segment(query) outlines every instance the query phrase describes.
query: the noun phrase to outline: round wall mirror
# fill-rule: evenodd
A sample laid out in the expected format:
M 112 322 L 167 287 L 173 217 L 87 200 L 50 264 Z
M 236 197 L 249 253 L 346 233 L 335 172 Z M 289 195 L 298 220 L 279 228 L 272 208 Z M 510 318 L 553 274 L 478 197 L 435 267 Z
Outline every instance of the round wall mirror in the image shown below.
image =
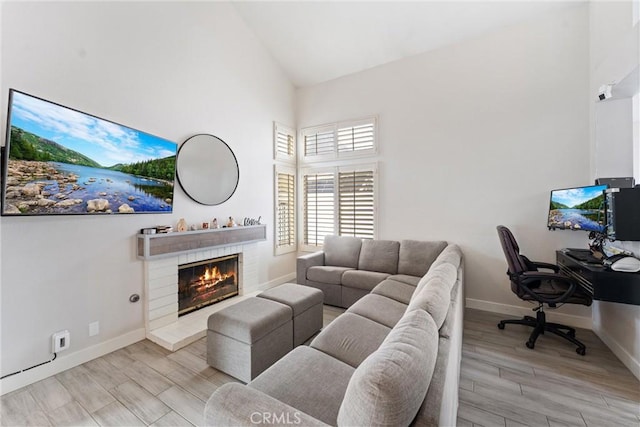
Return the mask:
M 178 181 L 185 192 L 192 200 L 204 205 L 218 205 L 229 199 L 236 190 L 239 179 L 239 170 L 237 160 L 233 152 L 227 144 L 216 136 L 205 134 L 198 134 L 187 139 L 178 149 L 176 170 Z

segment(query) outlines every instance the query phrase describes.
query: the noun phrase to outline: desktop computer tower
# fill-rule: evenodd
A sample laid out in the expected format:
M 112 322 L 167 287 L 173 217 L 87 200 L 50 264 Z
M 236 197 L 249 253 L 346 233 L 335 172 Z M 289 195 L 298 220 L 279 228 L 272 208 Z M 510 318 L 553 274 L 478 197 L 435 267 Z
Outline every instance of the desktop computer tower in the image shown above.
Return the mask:
M 633 188 L 635 185 L 635 181 L 633 177 L 615 177 L 611 178 L 598 178 L 594 181 L 596 185 L 607 185 L 611 188 Z
M 605 203 L 607 230 L 607 236 L 609 239 L 623 241 L 640 241 L 640 186 L 633 188 L 610 188 L 605 191 Z

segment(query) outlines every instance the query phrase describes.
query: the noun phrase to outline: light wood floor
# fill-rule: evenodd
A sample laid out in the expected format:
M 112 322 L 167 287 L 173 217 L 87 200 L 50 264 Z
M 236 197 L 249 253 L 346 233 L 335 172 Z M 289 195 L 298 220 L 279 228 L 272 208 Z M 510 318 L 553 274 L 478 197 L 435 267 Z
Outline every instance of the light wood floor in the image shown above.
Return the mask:
M 578 356 L 570 345 L 550 336 L 540 337 L 534 351 L 523 346 L 529 331 L 524 327 L 509 324 L 503 332 L 497 329 L 496 322 L 505 317 L 475 310 L 466 310 L 458 421 L 459 426 L 555 426 L 572 425 L 589 426 L 640 425 L 640 384 L 591 331 L 578 330 L 578 336 L 587 346 L 587 357 Z M 145 340 L 6 395 L 1 398 L 0 422 L 3 426 L 88 425 L 116 426 L 181 426 L 202 425 L 204 404 L 212 392 L 221 385 L 234 379 L 206 365 L 206 342 L 202 339 L 174 353 Z M 324 315 L 325 326 L 345 310 L 325 306 Z
M 592 331 L 578 329 L 575 336 L 587 346 L 586 356 L 577 355 L 573 345 L 552 334 L 546 334 L 539 337 L 533 350 L 524 347 L 532 328 L 519 325 L 506 325 L 505 330 L 498 330 L 497 322 L 511 317 L 476 310 L 466 309 L 459 397 L 458 426 L 565 426 L 640 426 L 640 383 Z

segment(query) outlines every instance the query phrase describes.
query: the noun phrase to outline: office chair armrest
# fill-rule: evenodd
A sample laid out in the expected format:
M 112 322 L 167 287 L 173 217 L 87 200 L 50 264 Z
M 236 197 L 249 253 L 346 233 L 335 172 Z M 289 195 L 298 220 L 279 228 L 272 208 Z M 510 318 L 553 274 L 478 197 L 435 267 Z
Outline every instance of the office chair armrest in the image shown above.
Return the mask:
M 546 269 L 552 270 L 557 273 L 559 272 L 559 268 L 557 265 L 543 262 L 533 261 L 523 255 L 520 255 L 524 260 L 528 268 L 533 271 L 533 269 L 541 268 Z
M 559 271 L 559 267 L 557 265 L 549 263 L 533 261 L 530 262 L 537 268 L 542 268 L 552 270 L 556 273 L 560 272 Z
M 557 304 L 556 303 L 564 303 L 568 298 L 572 296 L 578 286 L 575 281 L 567 276 L 561 274 L 553 273 L 531 271 L 529 272 L 524 272 L 519 276 L 518 285 L 524 289 L 527 293 L 540 302 Z M 542 295 L 530 289 L 527 285 L 528 283 L 542 280 L 553 280 L 566 283 L 570 286 L 563 294 L 554 298 L 542 296 Z

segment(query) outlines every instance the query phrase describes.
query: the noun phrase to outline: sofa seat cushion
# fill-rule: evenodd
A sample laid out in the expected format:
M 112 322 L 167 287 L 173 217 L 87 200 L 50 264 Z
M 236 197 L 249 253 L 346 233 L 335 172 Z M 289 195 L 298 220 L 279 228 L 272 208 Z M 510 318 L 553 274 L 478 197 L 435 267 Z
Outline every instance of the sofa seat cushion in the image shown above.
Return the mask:
M 348 270 L 350 271 L 345 271 L 342 277 L 342 285 L 348 287 L 370 291 L 378 284 L 390 276 L 388 275 L 390 274 L 371 271 L 359 270 Z
M 324 241 L 323 247 L 324 257 L 324 264 L 328 266 L 336 266 L 353 268 L 357 268 L 360 255 L 362 240 L 356 237 L 326 235 Z
M 410 425 L 420 408 L 427 393 L 433 374 L 438 351 L 438 333 L 432 318 L 422 310 L 413 310 L 405 315 L 393 329 L 381 345 L 379 349 L 372 354 L 356 369 L 349 382 L 338 416 L 338 424 L 348 426 L 402 426 Z
M 342 284 L 342 276 L 345 271 L 351 270 L 351 268 L 335 266 L 312 266 L 307 271 L 307 279 L 316 282 L 338 285 Z
M 327 354 L 355 368 L 368 356 L 378 348 L 391 329 L 379 323 L 361 316 L 351 313 L 345 312 L 324 328 L 318 336 L 311 342 L 310 346 Z
M 408 305 L 414 292 L 416 287 L 400 282 L 394 280 L 386 279 L 375 287 L 371 292 L 373 294 L 381 295 L 395 300 Z
M 395 275 L 392 275 L 387 278 L 393 280 L 400 282 L 408 284 L 412 286 L 417 286 L 421 278 L 422 277 L 408 275 L 404 274 L 399 274 Z
M 259 390 L 276 399 L 330 425 L 337 425 L 337 416 L 350 378 L 354 372 L 354 368 L 322 352 L 307 346 L 298 346 L 247 385 L 250 387 Z
M 379 272 L 391 274 L 396 274 L 398 266 L 398 256 L 400 244 L 396 241 L 374 240 L 363 240 L 358 265 L 358 270 L 363 270 Z
M 398 273 L 421 277 L 425 275 L 434 261 L 447 246 L 447 242 L 443 241 L 428 241 L 402 240 L 400 243 L 398 267 Z
M 348 309 L 347 312 L 356 314 L 379 323 L 390 328 L 394 327 L 402 317 L 408 306 L 392 299 L 380 295 L 372 294 L 368 294 L 359 300 Z

